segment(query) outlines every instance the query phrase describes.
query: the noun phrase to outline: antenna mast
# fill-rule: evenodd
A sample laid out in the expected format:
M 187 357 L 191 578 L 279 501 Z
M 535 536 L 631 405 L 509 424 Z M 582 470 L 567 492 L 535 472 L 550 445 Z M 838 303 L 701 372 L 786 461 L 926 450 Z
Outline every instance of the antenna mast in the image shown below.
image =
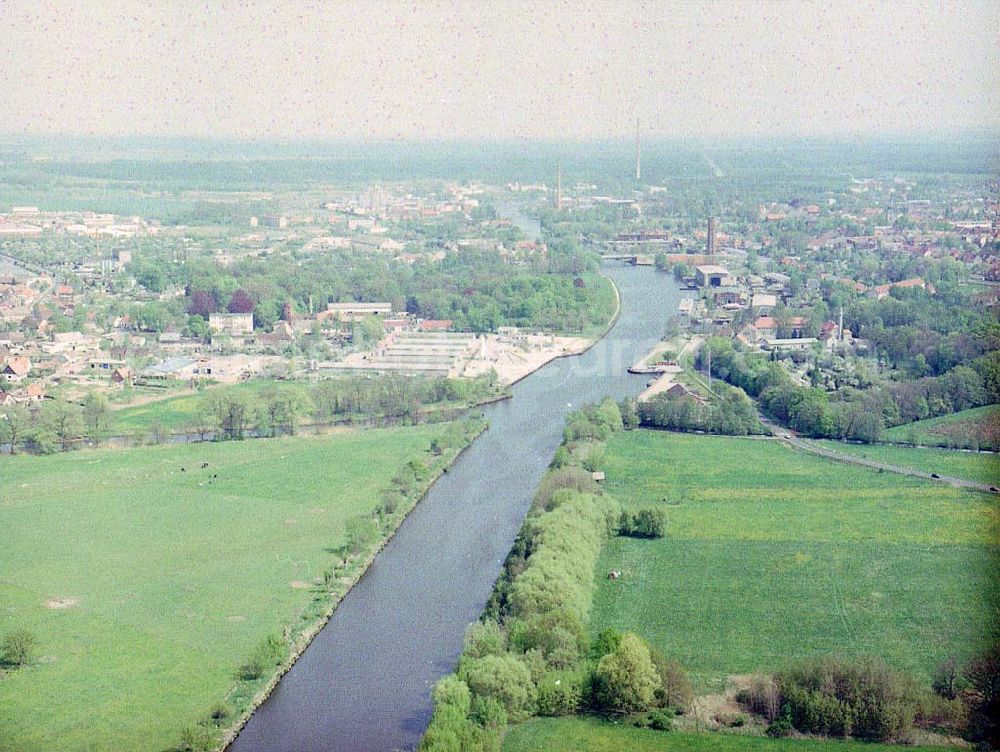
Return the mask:
M 636 180 L 637 182 L 641 180 L 641 154 L 640 131 L 640 121 L 637 116 L 636 123 Z

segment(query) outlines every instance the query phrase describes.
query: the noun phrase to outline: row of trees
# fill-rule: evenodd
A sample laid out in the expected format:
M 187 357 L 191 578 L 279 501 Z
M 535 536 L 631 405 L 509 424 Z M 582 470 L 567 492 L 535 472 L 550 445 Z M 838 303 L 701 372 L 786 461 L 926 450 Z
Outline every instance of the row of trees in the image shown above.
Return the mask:
M 321 381 L 311 385 L 272 383 L 255 392 L 243 387 L 211 389 L 201 396 L 188 422 L 181 426 L 184 432 L 200 439 L 242 439 L 249 435 L 268 436 L 295 434 L 303 420 L 309 419 L 320 425 L 351 419 L 416 420 L 423 410 L 433 407 L 464 406 L 496 396 L 499 387 L 494 373 L 474 379 L 423 378 L 397 375 L 377 376 L 354 376 Z M 61 400 L 47 400 L 29 405 L 17 404 L 0 408 L 0 447 L 6 446 L 11 453 L 24 449 L 37 454 L 71 450 L 85 442 L 98 443 L 112 435 L 116 428 L 107 397 L 99 392 L 92 392 L 80 403 Z M 142 429 L 131 431 L 135 443 L 163 443 L 172 431 L 162 423 L 154 420 Z
M 569 415 L 560 460 L 552 465 L 539 487 L 530 513 L 509 555 L 481 621 L 469 627 L 457 672 L 442 679 L 434 690 L 435 712 L 420 747 L 424 750 L 498 750 L 507 723 L 519 721 L 532 715 L 559 716 L 590 710 L 618 714 L 658 711 L 649 722 L 656 727 L 669 728 L 669 714 L 686 710 L 693 696 L 686 674 L 637 635 L 608 630 L 591 642 L 584 626 L 590 611 L 597 558 L 607 538 L 616 534 L 655 538 L 664 534 L 666 522 L 662 509 L 622 509 L 618 502 L 602 493 L 583 463 L 594 462 L 594 449 L 625 427 L 620 408 L 611 399 Z
M 906 740 L 914 726 L 964 736 L 970 741 L 994 748 L 1000 740 L 1000 650 L 995 648 L 971 659 L 963 670 L 954 659 L 939 664 L 930 689 L 911 676 L 889 666 L 882 660 L 869 657 L 849 659 L 833 656 L 802 661 L 772 675 L 755 675 L 737 695 L 736 700 L 769 723 L 768 735 L 785 737 L 794 730 L 804 733 L 884 742 Z
M 324 307 L 327 302 L 358 300 L 390 302 L 396 311 L 405 311 L 424 318 L 451 319 L 460 331 L 489 331 L 505 325 L 573 332 L 606 322 L 612 313 L 614 303 L 606 284 L 580 285 L 581 275 L 597 268 L 597 256 L 582 254 L 575 248 L 564 254 L 552 248 L 547 256 L 530 257 L 513 264 L 496 250 L 465 250 L 436 263 L 404 264 L 381 256 L 351 251 L 339 251 L 322 256 L 246 258 L 230 267 L 222 267 L 205 257 L 177 264 L 167 257 L 144 258 L 131 264 L 141 284 L 152 290 L 171 284 L 186 289 L 187 295 L 174 301 L 145 303 L 117 313 L 131 312 L 144 327 L 159 330 L 170 323 L 185 327 L 220 310 L 254 313 L 255 325 L 264 329 L 290 314 L 307 314 Z
M 940 376 L 865 390 L 841 389 L 833 400 L 824 389 L 796 384 L 784 368 L 761 353 L 748 353 L 737 349 L 730 339 L 711 336 L 699 354 L 698 367 L 705 367 L 710 352 L 712 375 L 742 389 L 749 395 L 758 399 L 764 410 L 775 419 L 808 436 L 827 438 L 843 438 L 868 442 L 877 442 L 886 427 L 991 403 L 1000 397 L 991 393 L 986 386 L 990 381 L 973 368 L 959 366 Z
M 663 392 L 646 401 L 638 403 L 636 408 L 641 425 L 679 431 L 699 431 L 728 435 L 762 434 L 763 429 L 757 416 L 754 406 L 742 389 L 719 384 L 715 388 L 718 395 L 712 402 L 702 403 L 690 396 L 673 396 Z
M 85 439 L 96 441 L 106 438 L 109 433 L 110 411 L 107 399 L 102 393 L 92 393 L 80 404 L 57 400 L 46 400 L 40 403 L 8 405 L 0 408 L 0 447 L 6 446 L 11 455 L 22 449 L 41 454 L 50 453 L 58 450 L 66 451 L 77 446 Z

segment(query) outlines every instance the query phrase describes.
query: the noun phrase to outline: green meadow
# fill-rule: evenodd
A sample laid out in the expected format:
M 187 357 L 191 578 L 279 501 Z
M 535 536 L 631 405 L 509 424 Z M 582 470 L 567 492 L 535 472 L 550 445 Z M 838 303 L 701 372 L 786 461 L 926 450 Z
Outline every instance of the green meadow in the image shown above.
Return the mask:
M 26 627 L 38 637 L 38 656 L 29 666 L 0 674 L 0 750 L 167 750 L 178 745 L 182 728 L 206 717 L 215 702 L 225 699 L 239 707 L 247 698 L 234 698 L 235 673 L 266 634 L 298 629 L 317 616 L 318 583 L 337 557 L 330 551 L 344 543 L 347 520 L 373 511 L 394 472 L 412 458 L 439 466 L 455 455 L 451 450 L 435 461 L 429 451 L 431 440 L 447 434 L 449 423 L 379 430 L 345 431 L 329 437 L 303 437 L 114 450 L 79 451 L 49 456 L 21 456 L 0 458 L 0 530 L 4 531 L 0 566 L 0 633 Z
M 504 741 L 503 752 L 649 752 L 890 752 L 899 750 L 900 746 L 859 742 L 806 739 L 780 739 L 734 734 L 665 732 L 638 728 L 593 717 L 566 717 L 562 718 L 537 718 L 511 728 Z M 941 746 L 929 747 L 915 746 L 905 748 L 922 752 L 941 751 Z
M 886 444 L 862 445 L 836 441 L 819 441 L 818 443 L 832 450 L 902 467 L 995 485 L 1000 485 L 1000 455 L 993 453 L 923 447 L 909 447 Z
M 1000 405 L 994 404 L 962 411 L 898 426 L 885 430 L 883 438 L 888 441 L 913 443 L 931 446 L 967 446 L 971 442 L 978 444 L 979 448 L 1000 450 Z
M 605 547 L 598 565 L 591 629 L 595 633 L 606 627 L 635 630 L 688 669 L 698 689 L 718 689 L 728 675 L 777 669 L 795 659 L 822 654 L 874 654 L 929 681 L 934 666 L 948 655 L 965 658 L 998 629 L 988 618 L 997 595 L 998 505 L 995 498 L 908 477 L 851 466 L 796 451 L 776 441 L 679 434 L 641 430 L 617 434 L 609 441 L 605 464 L 607 490 L 627 506 L 656 505 L 668 510 L 668 535 L 655 541 L 616 537 Z M 621 570 L 621 580 L 608 580 L 610 570 Z
M 201 403 L 208 389 L 194 390 L 186 389 L 183 393 L 153 401 L 119 408 L 111 412 L 111 432 L 119 434 L 128 434 L 133 431 L 146 430 L 156 422 L 169 431 L 183 431 L 189 428 L 199 412 Z M 210 387 L 213 391 L 217 390 L 222 393 L 255 395 L 269 387 L 273 387 L 275 382 L 261 379 L 230 385 Z M 297 389 L 304 395 L 308 392 L 304 385 L 291 383 L 280 383 L 280 389 Z

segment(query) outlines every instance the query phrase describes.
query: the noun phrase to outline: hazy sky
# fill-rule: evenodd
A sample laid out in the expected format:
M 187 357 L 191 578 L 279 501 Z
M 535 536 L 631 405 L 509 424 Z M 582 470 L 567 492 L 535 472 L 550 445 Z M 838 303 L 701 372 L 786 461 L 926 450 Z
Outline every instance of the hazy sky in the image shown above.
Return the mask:
M 295 3 L 224 3 L 217 0 L 86 1 L 0 0 L 0 131 L 11 133 L 175 134 L 203 136 L 361 138 L 591 137 L 622 136 L 633 132 L 637 115 L 645 133 L 672 136 L 774 133 L 829 134 L 881 131 L 905 132 L 1000 127 L 1000 2 L 873 3 L 832 0 L 825 2 L 617 2 Z

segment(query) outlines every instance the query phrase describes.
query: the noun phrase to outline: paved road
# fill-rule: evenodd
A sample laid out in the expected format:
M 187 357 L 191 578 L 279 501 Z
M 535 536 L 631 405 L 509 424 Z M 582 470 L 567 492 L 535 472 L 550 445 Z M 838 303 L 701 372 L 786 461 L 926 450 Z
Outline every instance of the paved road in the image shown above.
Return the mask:
M 775 437 L 795 448 L 838 461 L 919 478 L 936 481 L 960 488 L 997 493 L 988 484 L 955 477 L 933 474 L 919 470 L 884 463 L 833 450 L 809 440 L 800 438 L 787 429 L 772 422 L 761 415 L 761 421 Z

